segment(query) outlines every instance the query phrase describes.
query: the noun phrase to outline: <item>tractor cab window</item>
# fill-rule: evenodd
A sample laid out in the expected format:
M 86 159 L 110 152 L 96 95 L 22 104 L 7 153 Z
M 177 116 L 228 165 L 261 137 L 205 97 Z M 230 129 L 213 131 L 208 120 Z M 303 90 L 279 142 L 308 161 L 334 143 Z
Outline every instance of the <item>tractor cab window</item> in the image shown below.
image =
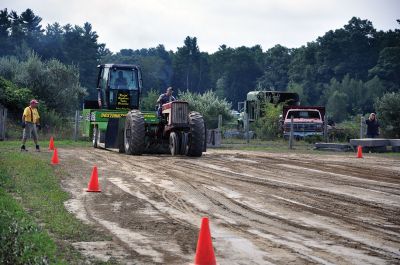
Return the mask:
M 132 69 L 112 69 L 110 77 L 110 84 L 109 82 L 110 89 L 127 90 L 138 90 L 138 84 L 137 71 L 136 71 Z
M 112 68 L 110 71 L 110 75 L 108 87 L 106 91 L 106 97 L 109 109 L 137 109 L 139 102 L 139 92 L 138 71 L 134 69 L 125 69 Z

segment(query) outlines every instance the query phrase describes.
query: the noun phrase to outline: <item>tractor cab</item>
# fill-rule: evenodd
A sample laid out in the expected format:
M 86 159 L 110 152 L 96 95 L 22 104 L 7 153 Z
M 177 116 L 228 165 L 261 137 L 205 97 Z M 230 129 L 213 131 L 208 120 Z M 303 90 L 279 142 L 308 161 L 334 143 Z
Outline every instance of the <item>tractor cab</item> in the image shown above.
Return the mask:
M 124 110 L 139 109 L 139 101 L 142 84 L 140 69 L 136 66 L 132 65 L 116 64 L 104 64 L 98 66 L 99 72 L 97 81 L 98 101 L 99 108 L 113 110 Z

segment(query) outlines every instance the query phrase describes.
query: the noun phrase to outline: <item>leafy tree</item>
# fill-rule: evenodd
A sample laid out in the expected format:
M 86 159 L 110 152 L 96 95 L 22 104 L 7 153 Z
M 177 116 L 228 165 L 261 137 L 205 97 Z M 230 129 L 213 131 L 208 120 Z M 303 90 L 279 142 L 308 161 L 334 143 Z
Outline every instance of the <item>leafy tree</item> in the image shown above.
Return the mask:
M 98 44 L 97 40 L 98 36 L 96 32 L 92 30 L 91 24 L 86 22 L 83 27 L 77 26 L 73 27 L 69 25 L 64 26 L 65 35 L 64 36 L 65 39 L 63 48 L 65 55 L 66 63 L 75 65 L 78 67 L 80 75 L 80 80 L 83 86 L 89 88 L 89 93 L 93 98 L 96 93 L 94 85 L 96 83 L 97 75 L 97 65 L 100 60 L 99 51 L 104 44 Z
M 159 92 L 153 89 L 152 89 L 147 92 L 146 96 L 142 97 L 141 102 L 140 109 L 144 111 L 155 111 L 156 105 L 157 104 L 156 102 L 159 96 Z
M 0 78 L 0 103 L 8 109 L 13 113 L 22 113 L 23 108 L 27 106 L 28 103 L 33 97 L 31 90 L 27 88 L 22 88 L 17 86 L 11 82 L 1 77 Z
M 300 84 L 298 83 L 290 82 L 288 85 L 288 89 L 286 89 L 290 92 L 298 93 L 301 105 L 310 105 L 308 102 L 308 97 L 305 93 L 304 91 L 304 87 Z
M 375 77 L 364 83 L 364 87 L 362 93 L 361 98 L 358 99 L 358 103 L 360 107 L 362 113 L 370 113 L 374 111 L 374 102 L 385 93 L 386 93 L 387 90 L 385 86 L 383 81 L 377 76 L 375 76 Z
M 400 138 L 400 92 L 395 93 L 393 92 L 384 94 L 381 98 L 377 99 L 375 103 L 375 107 L 378 114 L 382 129 L 387 137 Z
M 66 61 L 65 56 L 63 48 L 64 36 L 64 31 L 62 27 L 59 23 L 55 22 L 54 24 L 48 25 L 47 26 L 45 32 L 46 33 L 42 39 L 42 43 L 43 45 L 41 49 L 41 53 L 44 59 L 47 59 L 56 58 L 61 61 Z
M 44 31 L 41 26 L 40 23 L 43 19 L 38 16 L 36 16 L 32 10 L 28 8 L 26 11 L 22 12 L 20 16 L 20 22 L 21 28 L 24 34 L 24 41 L 34 50 L 39 51 L 41 47 L 40 42 Z
M 15 58 L 4 58 L 0 60 L 0 73 L 5 73 L 8 79 L 20 87 L 27 87 L 35 97 L 44 102 L 49 108 L 53 109 L 62 114 L 70 114 L 79 107 L 79 103 L 82 99 L 86 92 L 84 88 L 79 85 L 79 72 L 77 67 L 65 65 L 58 61 L 53 59 L 49 61 L 43 61 L 34 53 L 32 53 L 26 61 L 20 61 Z
M 374 76 L 374 75 L 378 76 L 381 80 L 385 81 L 387 87 L 387 91 L 390 92 L 400 91 L 400 41 L 397 47 L 387 47 L 380 51 L 379 58 L 377 64 L 371 69 L 369 71 L 370 76 Z
M 256 81 L 262 74 L 262 70 L 259 61 L 256 57 L 262 52 L 261 47 L 257 46 L 251 48 L 243 47 L 235 48 L 237 49 L 226 48 L 226 46 L 221 46 L 220 50 L 216 53 L 218 58 L 213 60 L 210 59 L 210 72 L 217 68 L 219 75 L 217 76 L 213 74 L 216 79 L 211 81 L 214 82 L 214 87 L 217 87 L 219 96 L 223 90 L 223 96 L 235 106 L 241 101 L 244 101 L 247 93 L 256 87 Z M 218 87 L 216 86 L 218 81 Z
M 12 48 L 10 40 L 9 31 L 11 27 L 11 21 L 10 16 L 7 9 L 3 9 L 5 10 L 0 10 L 0 56 L 8 55 L 11 51 Z
M 173 86 L 180 89 L 184 89 L 199 92 L 199 80 L 201 68 L 200 64 L 200 60 L 201 54 L 199 48 L 197 44 L 197 38 L 195 37 L 192 38 L 188 36 L 184 41 L 184 47 L 179 47 L 173 58 L 173 65 L 174 73 L 172 82 Z
M 290 49 L 287 48 L 280 45 L 276 45 L 276 46 L 268 50 L 264 56 L 265 60 L 263 67 L 264 67 L 264 73 L 262 77 L 258 79 L 259 85 L 267 90 L 285 91 L 288 85 L 288 72 L 289 66 L 291 59 L 290 53 Z
M 216 128 L 218 124 L 218 116 L 222 114 L 223 121 L 230 120 L 232 117 L 230 113 L 231 105 L 225 99 L 221 99 L 216 96 L 215 92 L 209 90 L 202 94 L 189 92 L 190 91 L 183 92 L 179 92 L 179 99 L 182 100 L 188 101 L 190 110 L 197 111 L 203 115 L 205 121 L 208 128 Z
M 264 113 L 263 117 L 262 117 L 256 121 L 255 130 L 256 133 L 259 138 L 266 140 L 273 140 L 277 138 L 281 132 L 280 133 L 279 115 L 282 114 L 283 108 L 283 104 L 266 103 L 264 106 Z
M 348 97 L 345 93 L 335 90 L 331 96 L 329 98 L 326 107 L 327 112 L 329 116 L 333 118 L 336 122 L 340 122 L 344 120 L 347 116 L 347 110 L 346 112 L 347 107 Z

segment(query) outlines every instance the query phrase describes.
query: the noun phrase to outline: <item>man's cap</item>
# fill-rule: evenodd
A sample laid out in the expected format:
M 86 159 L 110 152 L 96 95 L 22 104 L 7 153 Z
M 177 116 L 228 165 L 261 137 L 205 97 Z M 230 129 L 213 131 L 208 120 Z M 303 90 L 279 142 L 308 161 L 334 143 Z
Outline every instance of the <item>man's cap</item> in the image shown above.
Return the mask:
M 36 99 L 32 99 L 30 102 L 30 104 L 38 104 L 39 103 Z
M 168 91 L 173 91 L 173 88 L 172 87 L 168 87 L 167 90 Z

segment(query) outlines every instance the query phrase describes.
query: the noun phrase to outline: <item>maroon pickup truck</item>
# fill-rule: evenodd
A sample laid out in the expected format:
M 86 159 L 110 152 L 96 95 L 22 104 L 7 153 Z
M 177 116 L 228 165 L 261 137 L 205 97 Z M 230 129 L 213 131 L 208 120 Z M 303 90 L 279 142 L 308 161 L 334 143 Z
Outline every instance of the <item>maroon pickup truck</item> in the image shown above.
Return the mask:
M 290 136 L 291 120 L 292 115 L 293 117 L 293 136 L 296 138 L 303 138 L 308 136 L 319 135 L 323 136 L 324 128 L 325 107 L 317 106 L 285 106 L 283 109 L 283 118 L 282 116 L 283 124 L 283 129 L 284 137 L 287 138 Z

